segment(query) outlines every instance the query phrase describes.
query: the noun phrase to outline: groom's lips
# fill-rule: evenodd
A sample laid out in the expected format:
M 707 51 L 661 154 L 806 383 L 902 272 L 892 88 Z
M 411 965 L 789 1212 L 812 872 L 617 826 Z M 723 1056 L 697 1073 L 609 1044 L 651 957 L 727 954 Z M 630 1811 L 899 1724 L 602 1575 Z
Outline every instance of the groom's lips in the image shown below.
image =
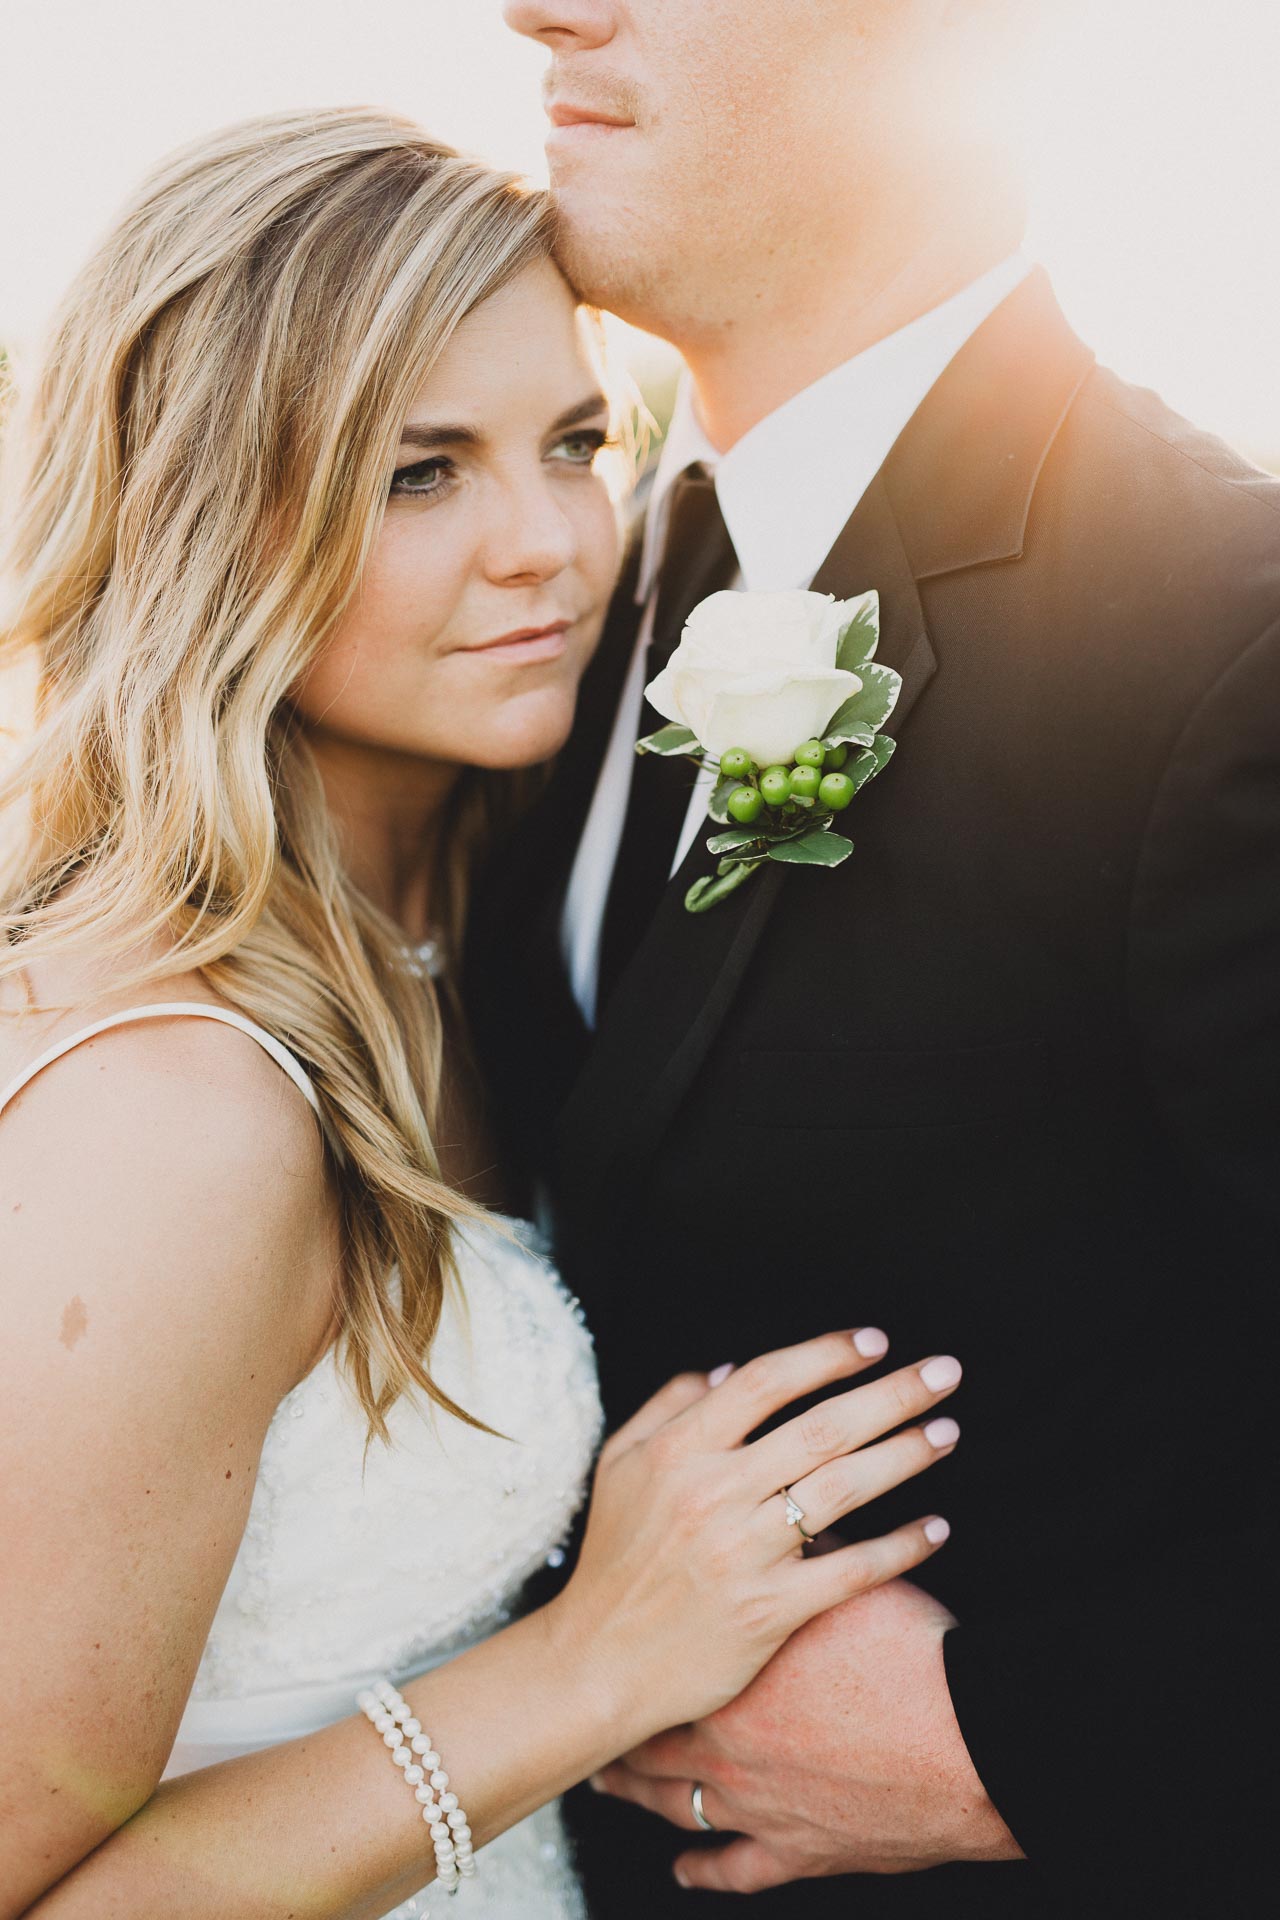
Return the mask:
M 547 111 L 551 126 L 547 144 L 563 140 L 606 136 L 610 133 L 634 129 L 634 120 L 612 116 L 599 110 L 565 101 L 548 102 Z

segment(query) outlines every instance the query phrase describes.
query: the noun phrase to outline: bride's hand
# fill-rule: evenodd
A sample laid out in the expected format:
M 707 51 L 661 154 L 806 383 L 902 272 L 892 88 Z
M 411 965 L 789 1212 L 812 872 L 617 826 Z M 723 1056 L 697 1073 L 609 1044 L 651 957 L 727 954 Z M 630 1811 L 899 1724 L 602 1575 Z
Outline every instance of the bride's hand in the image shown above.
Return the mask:
M 735 1698 L 791 1634 L 812 1617 L 884 1581 L 908 1573 L 935 1552 L 947 1535 L 946 1522 L 929 1517 L 885 1535 L 805 1559 L 801 1533 L 788 1522 L 785 1488 L 789 1488 L 811 1536 L 947 1455 L 959 1436 L 954 1421 L 944 1419 L 894 1431 L 938 1405 L 960 1382 L 959 1363 L 939 1356 L 827 1399 L 749 1444 L 748 1436 L 790 1403 L 876 1363 L 888 1343 L 868 1329 L 827 1336 L 756 1358 L 714 1387 L 702 1374 L 675 1377 L 606 1443 L 599 1460 L 581 1557 L 570 1583 L 552 1606 L 559 1627 L 615 1706 L 620 1732 L 644 1723 L 647 1732 L 703 1717 Z

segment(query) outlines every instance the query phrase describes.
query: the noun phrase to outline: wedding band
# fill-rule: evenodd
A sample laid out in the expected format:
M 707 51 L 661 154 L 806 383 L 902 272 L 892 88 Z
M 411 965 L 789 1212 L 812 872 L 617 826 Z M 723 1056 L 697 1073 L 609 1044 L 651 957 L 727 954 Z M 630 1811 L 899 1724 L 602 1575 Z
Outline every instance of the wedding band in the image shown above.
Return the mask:
M 701 1783 L 695 1783 L 692 1788 L 691 1797 L 691 1808 L 693 1817 L 697 1826 L 705 1832 L 716 1832 L 717 1830 L 706 1814 L 703 1803 L 703 1787 Z
M 809 1533 L 803 1524 L 806 1516 L 804 1511 L 795 1500 L 790 1490 L 784 1487 L 782 1491 L 785 1503 L 785 1510 L 787 1525 L 795 1527 L 803 1540 L 811 1543 L 816 1537 Z

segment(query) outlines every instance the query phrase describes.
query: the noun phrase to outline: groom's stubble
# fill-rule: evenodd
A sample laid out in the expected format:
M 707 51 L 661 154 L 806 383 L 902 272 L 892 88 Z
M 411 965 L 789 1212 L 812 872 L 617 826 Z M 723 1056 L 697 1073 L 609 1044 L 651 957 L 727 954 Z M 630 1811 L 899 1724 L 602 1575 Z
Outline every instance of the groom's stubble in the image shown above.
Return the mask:
M 507 21 L 549 48 L 548 103 L 632 123 L 588 137 L 552 138 L 548 153 L 560 218 L 562 264 L 584 297 L 677 344 L 696 367 L 767 330 L 793 344 L 818 371 L 868 343 L 844 335 L 828 343 L 833 304 L 852 328 L 859 299 L 869 304 L 942 235 L 944 255 L 929 270 L 947 293 L 981 269 L 983 251 L 997 259 L 1020 238 L 1023 211 L 993 127 L 998 38 L 1017 9 L 1011 0 L 762 0 L 506 0 Z M 999 228 L 967 242 L 966 228 Z M 876 338 L 882 318 L 871 311 L 866 323 Z

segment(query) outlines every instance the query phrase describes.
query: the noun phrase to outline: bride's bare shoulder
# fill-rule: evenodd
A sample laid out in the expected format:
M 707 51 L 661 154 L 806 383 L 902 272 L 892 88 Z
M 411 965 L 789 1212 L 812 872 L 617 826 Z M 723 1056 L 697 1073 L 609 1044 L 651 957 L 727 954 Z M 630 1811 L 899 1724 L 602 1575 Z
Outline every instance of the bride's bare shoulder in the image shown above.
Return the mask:
M 83 1099 L 90 1099 L 97 1118 L 125 1120 L 125 1102 L 136 1108 L 137 1100 L 165 1099 L 164 1082 L 197 1099 L 188 1112 L 189 1126 L 208 1126 L 217 1100 L 226 1099 L 248 1123 L 259 1110 L 265 1123 L 279 1130 L 283 1147 L 293 1134 L 300 1144 L 318 1144 L 308 1105 L 267 1053 L 249 1036 L 231 1025 L 184 1014 L 162 1019 L 123 1020 L 120 1015 L 152 1005 L 177 1004 L 232 1011 L 197 971 L 174 973 L 140 990 L 115 985 L 121 967 L 108 968 L 92 954 L 55 960 L 0 982 L 0 1089 L 11 1082 L 45 1052 L 110 1018 L 120 1022 L 77 1042 L 14 1098 L 13 1112 L 39 1104 L 51 1114 L 65 1105 L 79 1111 Z
M 332 1209 L 319 1127 L 303 1095 L 259 1044 L 233 1027 L 203 1018 L 178 1017 L 121 1023 L 72 1047 L 23 1086 L 0 1115 L 0 1272 L 24 1275 L 19 1310 L 45 1314 L 55 1305 L 52 1295 L 95 1289 L 108 1310 L 151 1321 L 154 1333 L 201 1341 L 217 1327 L 234 1345 L 268 1338 L 287 1377 L 310 1357 L 327 1317 L 333 1250 Z M 126 1007 L 161 1000 L 220 1005 L 197 975 L 165 980 L 163 991 L 132 997 L 75 993 L 75 1009 L 0 1020 L 0 1088 L 56 1042 Z M 277 1349 L 274 1331 L 284 1327 L 299 1353 Z M 58 996 L 37 982 L 44 1005 Z

